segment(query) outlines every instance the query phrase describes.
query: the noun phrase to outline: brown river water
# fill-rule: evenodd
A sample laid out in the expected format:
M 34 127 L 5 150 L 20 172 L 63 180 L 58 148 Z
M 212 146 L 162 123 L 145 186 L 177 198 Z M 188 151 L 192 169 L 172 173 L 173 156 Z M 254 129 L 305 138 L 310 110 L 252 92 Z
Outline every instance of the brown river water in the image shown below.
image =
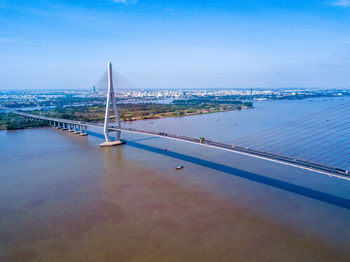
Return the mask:
M 122 134 L 129 144 L 113 148 L 102 148 L 98 146 L 104 139 L 91 135 L 83 137 L 49 128 L 15 131 L 0 131 L 0 261 L 213 261 L 350 261 L 350 209 L 305 196 L 297 192 L 289 192 L 276 185 L 269 185 L 234 175 L 242 170 L 287 182 L 291 182 L 345 198 L 350 190 L 350 182 L 334 180 L 322 175 L 230 153 L 163 139 Z M 238 170 L 219 171 L 214 167 L 217 163 L 226 167 L 234 167 Z M 177 171 L 173 169 L 179 165 L 185 165 L 184 169 Z M 169 151 L 179 154 L 170 156 Z

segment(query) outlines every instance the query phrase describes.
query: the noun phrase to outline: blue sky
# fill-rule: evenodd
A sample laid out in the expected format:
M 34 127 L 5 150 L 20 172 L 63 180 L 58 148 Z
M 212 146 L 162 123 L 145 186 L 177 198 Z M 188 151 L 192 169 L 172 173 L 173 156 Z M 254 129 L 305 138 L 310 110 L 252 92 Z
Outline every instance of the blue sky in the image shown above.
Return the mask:
M 140 88 L 154 88 L 267 87 L 318 87 L 333 88 L 337 87 L 350 88 L 350 0 L 233 0 L 229 1 L 185 0 L 170 1 L 124 0 L 76 0 L 52 1 L 0 0 L 0 89 L 52 89 L 89 88 L 99 79 L 106 67 L 108 60 L 112 62 L 115 69 Z

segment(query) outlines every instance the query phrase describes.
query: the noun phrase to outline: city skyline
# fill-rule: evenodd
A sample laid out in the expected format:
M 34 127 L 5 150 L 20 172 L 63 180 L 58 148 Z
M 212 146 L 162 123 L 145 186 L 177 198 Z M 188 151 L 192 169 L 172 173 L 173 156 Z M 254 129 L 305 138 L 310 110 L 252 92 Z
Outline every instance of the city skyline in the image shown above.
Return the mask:
M 105 0 L 101 1 L 50 1 L 31 3 L 24 1 L 3 1 L 0 5 L 0 22 L 3 26 L 0 32 L 0 89 L 87 89 L 92 87 L 104 71 L 108 61 L 112 61 L 114 68 L 140 88 L 179 88 L 183 89 L 198 88 L 276 88 L 293 87 L 350 88 L 350 33 L 347 28 L 350 11 L 350 0 L 326 1 L 319 0 L 286 2 L 274 1 L 222 1 L 214 3 L 210 1 L 178 1 L 174 3 L 167 1 L 148 1 Z

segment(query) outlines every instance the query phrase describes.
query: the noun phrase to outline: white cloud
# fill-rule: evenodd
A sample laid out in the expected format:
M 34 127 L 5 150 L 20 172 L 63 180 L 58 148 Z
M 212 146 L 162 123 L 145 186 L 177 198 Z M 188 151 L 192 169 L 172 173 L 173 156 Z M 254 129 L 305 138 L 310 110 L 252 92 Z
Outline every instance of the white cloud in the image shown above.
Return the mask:
M 345 39 L 344 38 L 344 43 L 348 45 L 350 45 L 350 37 Z
M 336 41 L 335 39 L 335 43 L 343 45 L 350 45 L 350 37 L 346 37 L 342 38 L 338 38 Z
M 333 6 L 346 7 L 350 7 L 350 0 L 338 0 L 332 3 Z
M 24 40 L 23 36 L 22 38 L 0 38 L 0 43 L 10 43 L 15 42 L 22 41 Z
M 136 4 L 137 2 L 137 0 L 114 0 L 112 1 L 116 3 L 131 4 Z

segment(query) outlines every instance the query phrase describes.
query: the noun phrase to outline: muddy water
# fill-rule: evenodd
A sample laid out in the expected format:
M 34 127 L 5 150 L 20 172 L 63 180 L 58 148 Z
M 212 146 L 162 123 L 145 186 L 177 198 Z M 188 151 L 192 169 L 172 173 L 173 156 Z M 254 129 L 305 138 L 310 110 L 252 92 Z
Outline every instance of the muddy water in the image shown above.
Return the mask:
M 204 152 L 201 147 L 138 136 L 123 135 L 131 143 L 118 148 L 99 148 L 98 144 L 104 140 L 94 136 L 82 137 L 48 128 L 0 133 L 0 261 L 346 261 L 350 259 L 349 242 L 350 210 L 283 190 L 214 170 L 197 162 L 186 161 L 137 146 L 144 145 L 160 148 L 167 147 L 168 151 L 181 152 L 202 159 L 207 158 L 222 165 L 233 166 L 286 181 L 291 181 L 343 197 L 347 196 L 349 184 L 333 180 L 329 187 L 325 178 L 306 172 L 244 157 L 216 151 Z M 181 164 L 185 166 L 184 170 L 174 171 L 174 167 Z

